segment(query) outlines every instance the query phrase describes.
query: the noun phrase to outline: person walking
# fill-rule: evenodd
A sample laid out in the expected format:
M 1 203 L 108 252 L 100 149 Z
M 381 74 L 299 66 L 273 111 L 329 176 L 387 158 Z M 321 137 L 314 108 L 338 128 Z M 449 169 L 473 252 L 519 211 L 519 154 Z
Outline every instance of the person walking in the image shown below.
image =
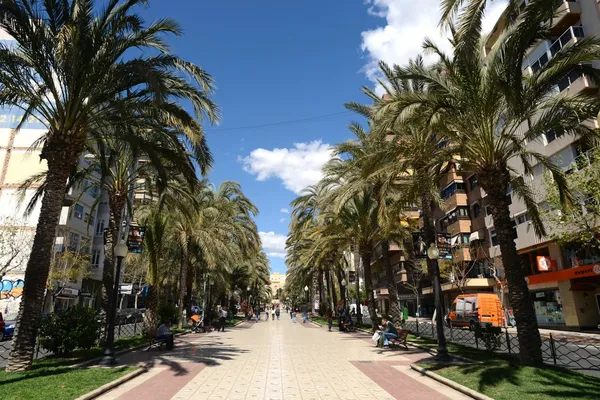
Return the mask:
M 327 321 L 328 325 L 328 331 L 330 332 L 332 331 L 333 317 L 333 313 L 331 309 L 329 309 L 326 314 Z
M 275 320 L 275 310 L 272 306 L 271 311 L 271 320 Z
M 303 324 L 304 323 L 306 323 L 308 319 L 308 308 L 306 304 L 305 303 L 302 307 Z
M 275 310 L 275 314 L 278 321 L 280 317 L 280 308 L 278 305 Z
M 295 323 L 296 323 L 296 313 L 293 309 L 292 311 L 292 322 Z
M 222 307 L 219 312 L 219 321 L 220 325 L 218 330 L 216 331 L 220 331 L 225 332 L 225 327 L 227 315 L 227 312 L 226 307 Z

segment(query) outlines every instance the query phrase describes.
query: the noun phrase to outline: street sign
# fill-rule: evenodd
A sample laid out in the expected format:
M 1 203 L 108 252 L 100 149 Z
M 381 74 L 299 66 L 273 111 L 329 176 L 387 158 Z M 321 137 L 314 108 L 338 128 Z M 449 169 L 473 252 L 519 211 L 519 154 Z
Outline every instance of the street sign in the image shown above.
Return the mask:
M 127 240 L 127 245 L 129 252 L 136 253 L 141 253 L 142 249 L 145 231 L 145 227 L 135 226 L 130 226 L 129 232 Z

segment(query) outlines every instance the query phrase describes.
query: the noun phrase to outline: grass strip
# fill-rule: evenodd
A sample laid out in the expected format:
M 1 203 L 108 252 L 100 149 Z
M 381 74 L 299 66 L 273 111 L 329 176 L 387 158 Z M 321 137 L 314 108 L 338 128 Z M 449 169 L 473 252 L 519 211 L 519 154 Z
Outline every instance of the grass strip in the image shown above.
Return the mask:
M 536 367 L 530 367 L 520 366 L 517 360 L 508 355 L 494 353 L 494 354 L 464 346 L 449 343 L 447 347 L 450 353 L 465 357 L 481 362 L 480 364 L 458 365 L 451 366 L 434 364 L 419 364 L 419 366 L 497 400 L 540 400 L 553 399 L 570 400 L 574 399 L 583 400 L 600 399 L 600 378 L 583 374 L 563 368 L 550 366 Z M 408 339 L 411 343 L 435 348 L 436 344 L 435 340 L 409 335 Z

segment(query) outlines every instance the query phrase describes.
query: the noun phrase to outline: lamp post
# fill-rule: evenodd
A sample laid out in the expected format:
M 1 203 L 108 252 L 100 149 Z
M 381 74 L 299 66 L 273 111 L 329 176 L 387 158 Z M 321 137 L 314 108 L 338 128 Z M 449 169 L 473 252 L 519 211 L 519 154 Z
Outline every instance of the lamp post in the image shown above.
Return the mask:
M 108 328 L 107 339 L 105 345 L 103 358 L 101 359 L 100 364 L 105 366 L 117 364 L 114 355 L 114 338 L 115 326 L 116 312 L 118 297 L 121 268 L 123 258 L 127 255 L 128 249 L 127 244 L 121 242 L 114 247 L 114 255 L 116 256 L 117 260 L 115 279 L 112 296 L 112 301 L 108 316 Z
M 341 287 L 341 289 L 343 293 L 343 302 L 344 310 L 346 310 L 347 304 L 347 294 L 346 290 L 347 286 L 347 282 L 345 278 L 343 278 L 341 282 L 342 289 Z
M 435 244 L 436 243 L 431 243 L 429 248 L 427 250 L 427 256 L 432 264 L 433 276 L 433 286 L 435 305 L 435 312 L 436 316 L 435 320 L 438 345 L 437 354 L 435 357 L 436 360 L 443 361 L 449 359 L 449 355 L 446 346 L 446 341 L 444 333 L 443 311 L 442 306 L 442 294 L 440 280 L 440 274 L 438 261 L 439 255 L 439 250 Z
M 308 308 L 309 300 L 309 292 L 308 294 L 309 289 L 307 285 L 304 288 L 304 289 L 306 296 L 306 300 L 307 306 Z

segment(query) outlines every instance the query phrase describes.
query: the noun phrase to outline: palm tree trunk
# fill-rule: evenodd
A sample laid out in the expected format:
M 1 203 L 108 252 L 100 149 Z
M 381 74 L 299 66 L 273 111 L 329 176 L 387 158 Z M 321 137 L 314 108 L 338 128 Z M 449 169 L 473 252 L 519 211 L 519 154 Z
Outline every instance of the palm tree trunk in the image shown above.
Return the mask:
M 181 257 L 180 273 L 179 284 L 179 293 L 178 300 L 179 318 L 177 326 L 180 330 L 183 325 L 183 319 L 185 303 L 185 296 L 187 288 L 186 279 L 187 279 L 188 271 L 189 258 L 188 253 L 188 244 L 187 242 L 182 246 Z
M 193 285 L 195 278 L 195 269 L 192 265 L 188 265 L 188 272 L 186 282 L 186 291 L 185 304 L 184 306 L 186 310 L 188 316 L 192 316 L 192 299 Z
M 337 312 L 337 305 L 338 305 L 336 288 L 335 287 L 334 280 L 332 275 L 331 274 L 334 272 L 330 270 L 329 272 L 328 270 L 328 274 L 330 274 L 331 291 L 332 296 L 333 308 L 334 312 Z
M 332 302 L 330 279 L 329 271 L 327 270 L 323 272 L 325 273 L 325 275 L 327 294 L 327 299 L 328 305 L 327 303 L 328 308 L 332 310 L 333 313 L 335 313 L 335 308 Z
M 435 306 L 436 326 L 436 335 L 438 343 L 438 357 L 443 359 L 447 357 L 446 340 L 444 330 L 443 299 L 440 278 L 440 274 L 438 261 L 427 258 L 428 271 L 433 279 L 433 289 Z M 433 243 L 435 245 L 437 239 L 434 225 L 433 216 L 432 200 L 429 192 L 425 191 L 422 195 L 421 199 L 422 213 L 423 218 L 425 243 L 427 248 Z
M 148 283 L 148 288 L 146 302 L 146 311 L 144 314 L 144 320 L 145 328 L 148 338 L 154 338 L 156 334 L 158 322 L 158 308 L 159 300 L 158 296 L 159 292 L 159 289 L 156 285 Z
M 65 195 L 67 181 L 71 167 L 75 164 L 74 157 L 66 157 L 62 152 L 48 156 L 48 168 L 45 191 L 41 204 L 40 214 L 33 243 L 24 278 L 25 285 L 20 303 L 16 326 L 8 363 L 5 371 L 18 371 L 27 370 L 31 368 L 38 328 L 41 320 L 43 302 L 55 239 L 56 231 Z
M 356 304 L 357 324 L 360 326 L 362 323 L 362 314 L 360 296 L 360 272 L 361 268 L 360 256 L 358 250 L 358 246 L 355 246 L 353 259 L 356 273 L 355 281 L 356 295 Z
M 324 309 L 323 311 L 324 306 L 323 297 L 323 271 L 321 267 L 319 267 L 318 270 L 318 276 L 317 281 L 319 297 L 319 313 L 322 317 L 324 314 Z
M 520 350 L 519 354 L 522 365 L 539 365 L 543 363 L 540 334 L 533 304 L 527 285 L 514 240 L 514 231 L 512 225 L 506 191 L 509 183 L 509 171 L 495 171 L 494 173 L 477 175 L 482 177 L 481 185 L 488 195 L 493 217 L 496 234 L 500 245 L 501 255 L 509 291 L 509 301 L 514 313 Z
M 342 272 L 340 268 L 336 268 L 336 272 L 338 283 L 340 290 L 340 301 L 342 302 L 344 309 L 345 309 L 347 305 L 346 298 L 345 288 L 342 284 L 343 276 Z
M 383 260 L 385 270 L 388 283 L 388 290 L 390 305 L 390 313 L 392 317 L 393 322 L 396 326 L 400 326 L 402 322 L 402 315 L 400 305 L 398 299 L 397 287 L 396 286 L 394 274 L 391 262 L 389 250 L 389 241 L 384 240 L 381 244 L 382 248 Z
M 378 318 L 376 314 L 374 293 L 373 292 L 373 286 L 371 273 L 370 268 L 372 250 L 372 246 L 366 246 L 359 249 L 360 254 L 363 266 L 365 286 L 366 293 L 368 304 L 368 308 L 370 316 L 372 328 L 375 330 L 378 328 Z
M 112 294 L 115 281 L 114 270 L 115 272 L 114 248 L 120 239 L 121 226 L 123 211 L 126 201 L 124 196 L 114 193 L 109 193 L 109 202 L 110 208 L 108 228 L 105 235 L 105 255 L 103 267 L 101 303 L 101 341 L 105 342 L 107 332 L 106 327 L 108 326 L 107 319 L 112 308 Z

